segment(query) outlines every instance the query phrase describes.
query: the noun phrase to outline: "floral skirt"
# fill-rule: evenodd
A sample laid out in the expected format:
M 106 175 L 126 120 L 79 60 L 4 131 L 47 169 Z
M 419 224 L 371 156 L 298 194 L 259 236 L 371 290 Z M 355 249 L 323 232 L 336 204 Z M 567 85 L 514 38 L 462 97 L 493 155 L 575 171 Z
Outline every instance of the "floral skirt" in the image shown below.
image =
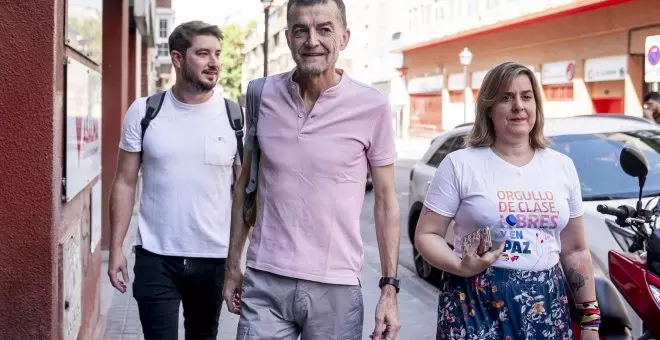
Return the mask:
M 569 309 L 563 275 L 559 265 L 548 270 L 540 271 L 525 271 L 491 267 L 479 275 L 469 278 L 458 277 L 447 273 L 439 297 L 437 329 L 436 339 L 473 339 L 498 340 L 539 339 L 556 340 L 573 339 Z

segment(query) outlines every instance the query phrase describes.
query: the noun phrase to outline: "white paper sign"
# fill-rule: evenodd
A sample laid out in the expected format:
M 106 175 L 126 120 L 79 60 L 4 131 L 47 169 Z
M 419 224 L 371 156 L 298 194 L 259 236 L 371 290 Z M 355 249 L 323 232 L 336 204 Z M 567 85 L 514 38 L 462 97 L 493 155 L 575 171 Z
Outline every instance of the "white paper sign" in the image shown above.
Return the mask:
M 449 75 L 449 79 L 447 79 L 447 88 L 451 91 L 461 91 L 465 90 L 465 76 L 461 73 L 453 73 Z
M 628 58 L 625 54 L 620 56 L 615 56 L 599 58 L 587 59 L 585 62 L 585 81 L 588 82 L 609 81 L 616 80 L 624 80 L 627 73 Z
M 471 78 L 471 88 L 474 89 L 479 89 L 481 86 L 486 75 L 488 71 L 489 70 L 483 70 L 481 71 L 476 71 L 472 73 Z
M 448 89 L 454 91 L 463 91 L 465 88 L 465 77 L 463 73 L 453 73 L 455 74 L 450 74 L 448 78 Z
M 545 85 L 568 84 L 572 84 L 575 72 L 575 61 L 561 61 L 557 62 L 547 63 L 542 65 L 541 80 L 542 84 Z
M 438 75 L 434 76 L 430 76 L 424 77 L 412 78 L 408 80 L 408 93 L 424 93 L 441 91 L 443 87 L 444 79 L 444 75 Z

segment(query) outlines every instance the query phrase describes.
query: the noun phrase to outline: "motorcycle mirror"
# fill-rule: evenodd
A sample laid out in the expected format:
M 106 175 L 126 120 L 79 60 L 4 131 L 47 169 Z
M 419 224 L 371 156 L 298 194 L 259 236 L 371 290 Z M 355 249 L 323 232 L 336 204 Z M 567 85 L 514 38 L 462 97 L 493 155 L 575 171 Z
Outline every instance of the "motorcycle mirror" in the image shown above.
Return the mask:
M 647 159 L 645 157 L 641 152 L 635 149 L 628 147 L 624 147 L 620 155 L 620 163 L 622 168 L 624 172 L 630 176 L 639 178 L 646 177 L 649 168 Z
M 621 166 L 625 173 L 630 176 L 638 178 L 639 186 L 639 195 L 637 205 L 637 213 L 642 215 L 642 197 L 643 189 L 649 169 L 648 162 L 644 155 L 639 150 L 628 147 L 624 147 L 621 152 L 620 157 Z

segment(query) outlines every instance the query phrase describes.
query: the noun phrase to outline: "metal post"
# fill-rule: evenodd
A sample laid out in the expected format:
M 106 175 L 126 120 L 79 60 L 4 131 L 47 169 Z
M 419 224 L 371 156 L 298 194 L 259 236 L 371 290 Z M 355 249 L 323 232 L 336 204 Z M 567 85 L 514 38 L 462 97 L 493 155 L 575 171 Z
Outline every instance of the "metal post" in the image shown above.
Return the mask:
M 468 98 L 467 93 L 468 67 L 467 65 L 463 65 L 464 77 L 464 90 L 463 88 L 464 94 L 464 123 L 468 123 Z
M 268 76 L 268 56 L 269 28 L 269 6 L 265 6 L 264 9 L 265 22 L 264 37 L 264 42 L 263 46 L 264 54 L 264 77 Z

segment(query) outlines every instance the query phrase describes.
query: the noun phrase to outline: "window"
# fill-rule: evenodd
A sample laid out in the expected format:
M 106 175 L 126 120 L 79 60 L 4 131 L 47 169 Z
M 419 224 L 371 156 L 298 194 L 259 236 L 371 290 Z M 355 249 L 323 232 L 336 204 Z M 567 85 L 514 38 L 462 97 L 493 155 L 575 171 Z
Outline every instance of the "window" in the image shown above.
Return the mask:
M 159 24 L 159 36 L 162 38 L 167 38 L 168 34 L 168 23 L 167 19 L 160 19 Z
M 459 150 L 464 148 L 464 144 L 466 135 L 460 135 L 455 138 L 455 139 L 449 152 L 450 153 L 454 151 Z
M 429 25 L 431 22 L 431 8 L 430 4 L 428 4 L 423 7 L 424 15 L 424 25 Z
M 649 166 L 649 171 L 645 188 L 645 194 L 649 196 L 660 194 L 660 150 L 660 133 L 653 130 L 639 130 L 635 131 L 606 133 L 599 134 L 565 135 L 551 137 L 551 148 L 570 157 L 574 164 L 580 181 L 583 200 L 590 201 L 608 199 L 633 199 L 638 197 L 638 179 L 626 175 L 621 168 L 619 158 L 621 150 L 624 146 L 633 146 L 642 152 L 647 159 Z
M 158 57 L 165 57 L 169 56 L 169 44 L 167 43 L 157 44 L 157 53 Z
M 429 160 L 427 163 L 427 165 L 435 167 L 439 167 L 438 166 L 444 158 L 451 150 L 452 145 L 456 139 L 456 137 L 452 137 L 446 141 L 437 149 L 433 155 Z
M 448 154 L 454 151 L 464 148 L 463 144 L 465 140 L 466 135 L 461 135 L 454 137 L 452 137 L 446 141 L 438 148 L 434 154 L 426 164 L 434 167 L 437 167 Z
M 573 85 L 544 85 L 543 90 L 545 95 L 545 99 L 549 101 L 569 101 L 573 100 Z

